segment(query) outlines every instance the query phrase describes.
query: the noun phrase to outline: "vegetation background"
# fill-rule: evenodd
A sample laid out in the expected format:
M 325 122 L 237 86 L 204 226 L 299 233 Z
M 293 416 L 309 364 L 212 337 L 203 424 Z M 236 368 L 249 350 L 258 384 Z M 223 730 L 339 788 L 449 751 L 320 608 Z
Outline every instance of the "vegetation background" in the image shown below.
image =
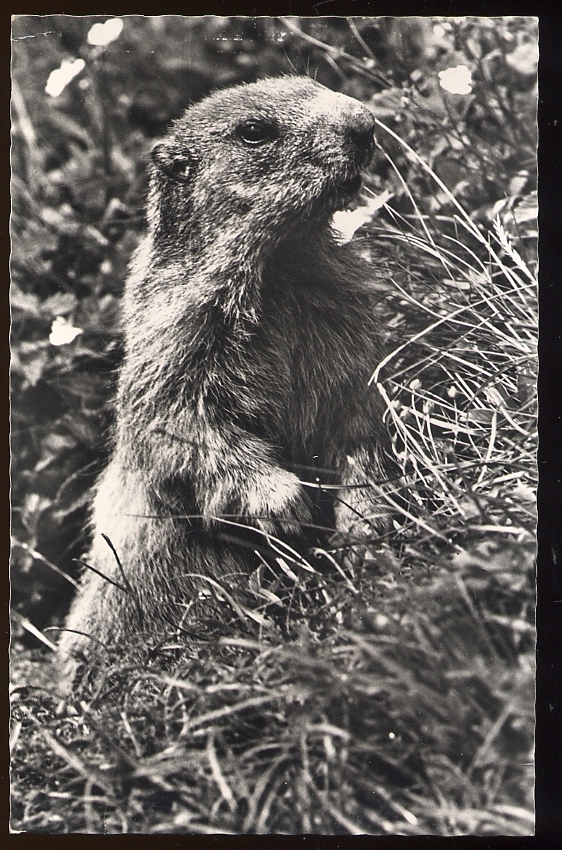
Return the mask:
M 356 832 L 419 834 L 529 834 L 533 826 L 532 779 L 534 641 L 534 450 L 536 214 L 536 20 L 529 18 L 246 18 L 18 16 L 13 24 L 12 272 L 13 680 L 13 827 L 32 832 Z M 379 120 L 379 149 L 356 217 L 340 221 L 385 273 L 381 285 L 390 356 L 374 381 L 388 402 L 388 419 L 409 500 L 390 535 L 372 541 L 358 570 L 344 573 L 333 556 L 333 575 L 296 561 L 283 549 L 273 552 L 284 581 L 265 570 L 251 578 L 250 601 L 224 598 L 230 620 L 201 643 L 177 634 L 165 647 L 119 647 L 102 683 L 85 681 L 74 705 L 58 701 L 47 658 L 53 652 L 51 627 L 62 625 L 86 538 L 88 493 L 106 458 L 116 371 L 120 362 L 119 301 L 131 252 L 142 232 L 147 152 L 172 119 L 214 88 L 296 70 L 372 105 Z

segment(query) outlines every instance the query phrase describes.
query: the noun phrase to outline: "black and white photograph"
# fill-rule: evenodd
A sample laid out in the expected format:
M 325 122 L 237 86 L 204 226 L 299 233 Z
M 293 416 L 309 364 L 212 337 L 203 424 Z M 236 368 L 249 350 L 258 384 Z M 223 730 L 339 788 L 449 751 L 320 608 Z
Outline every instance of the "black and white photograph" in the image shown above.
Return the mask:
M 179 835 L 531 836 L 535 830 L 535 588 L 537 453 L 537 19 L 531 16 L 319 17 L 14 15 L 11 33 L 11 724 L 11 833 Z

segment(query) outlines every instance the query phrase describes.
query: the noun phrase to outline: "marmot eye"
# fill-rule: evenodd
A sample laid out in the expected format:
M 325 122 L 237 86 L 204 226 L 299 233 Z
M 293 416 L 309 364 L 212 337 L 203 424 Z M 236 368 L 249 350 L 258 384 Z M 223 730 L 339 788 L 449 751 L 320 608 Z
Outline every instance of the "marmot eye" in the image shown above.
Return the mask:
M 277 134 L 276 128 L 270 124 L 256 120 L 252 120 L 240 125 L 237 130 L 238 135 L 242 141 L 249 145 L 258 145 L 272 140 Z

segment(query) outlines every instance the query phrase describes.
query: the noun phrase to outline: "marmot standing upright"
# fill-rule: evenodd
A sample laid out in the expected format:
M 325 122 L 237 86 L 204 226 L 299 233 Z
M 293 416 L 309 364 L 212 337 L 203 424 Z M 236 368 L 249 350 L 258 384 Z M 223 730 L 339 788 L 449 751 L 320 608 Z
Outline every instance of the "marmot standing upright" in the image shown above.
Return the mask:
M 228 583 L 231 573 L 248 573 L 248 549 L 239 549 L 220 535 L 222 515 L 279 534 L 293 534 L 315 521 L 314 490 L 301 484 L 303 468 L 313 482 L 330 470 L 332 481 L 344 486 L 333 510 L 336 526 L 345 529 L 359 516 L 375 516 L 381 509 L 369 488 L 357 486 L 385 476 L 386 438 L 379 393 L 367 383 L 380 358 L 374 268 L 361 258 L 354 244 L 339 245 L 331 229 L 331 216 L 355 195 L 374 148 L 374 117 L 363 104 L 302 77 L 281 77 L 219 91 L 189 109 L 154 150 L 148 210 L 149 232 L 134 257 L 124 300 L 125 357 L 120 377 L 112 458 L 98 485 L 93 510 L 93 543 L 86 561 L 114 583 L 89 570 L 84 576 L 60 645 L 65 652 L 112 644 L 134 631 L 164 635 L 176 626 L 198 587 L 197 573 Z M 109 539 L 121 563 L 117 559 L 102 535 Z

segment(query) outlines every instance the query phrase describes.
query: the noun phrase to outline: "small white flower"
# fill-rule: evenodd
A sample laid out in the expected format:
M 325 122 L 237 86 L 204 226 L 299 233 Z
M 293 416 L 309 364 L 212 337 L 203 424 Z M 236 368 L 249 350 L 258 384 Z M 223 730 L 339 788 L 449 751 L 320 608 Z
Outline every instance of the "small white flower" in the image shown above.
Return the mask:
M 52 345 L 58 346 L 70 343 L 79 335 L 83 333 L 82 329 L 73 326 L 70 321 L 59 315 L 52 323 L 49 340 Z
M 439 76 L 440 86 L 445 90 L 451 93 L 463 95 L 469 94 L 472 90 L 472 78 L 470 69 L 464 65 L 458 65 L 458 66 L 439 72 Z
M 64 90 L 70 81 L 79 74 L 85 66 L 85 62 L 82 58 L 74 60 L 63 60 L 59 68 L 52 71 L 49 76 L 45 89 L 46 93 L 54 98 L 59 96 Z
M 90 44 L 98 46 L 104 46 L 111 43 L 119 37 L 123 28 L 123 19 L 116 17 L 110 18 L 103 23 L 97 23 L 92 26 L 87 35 L 87 39 Z

